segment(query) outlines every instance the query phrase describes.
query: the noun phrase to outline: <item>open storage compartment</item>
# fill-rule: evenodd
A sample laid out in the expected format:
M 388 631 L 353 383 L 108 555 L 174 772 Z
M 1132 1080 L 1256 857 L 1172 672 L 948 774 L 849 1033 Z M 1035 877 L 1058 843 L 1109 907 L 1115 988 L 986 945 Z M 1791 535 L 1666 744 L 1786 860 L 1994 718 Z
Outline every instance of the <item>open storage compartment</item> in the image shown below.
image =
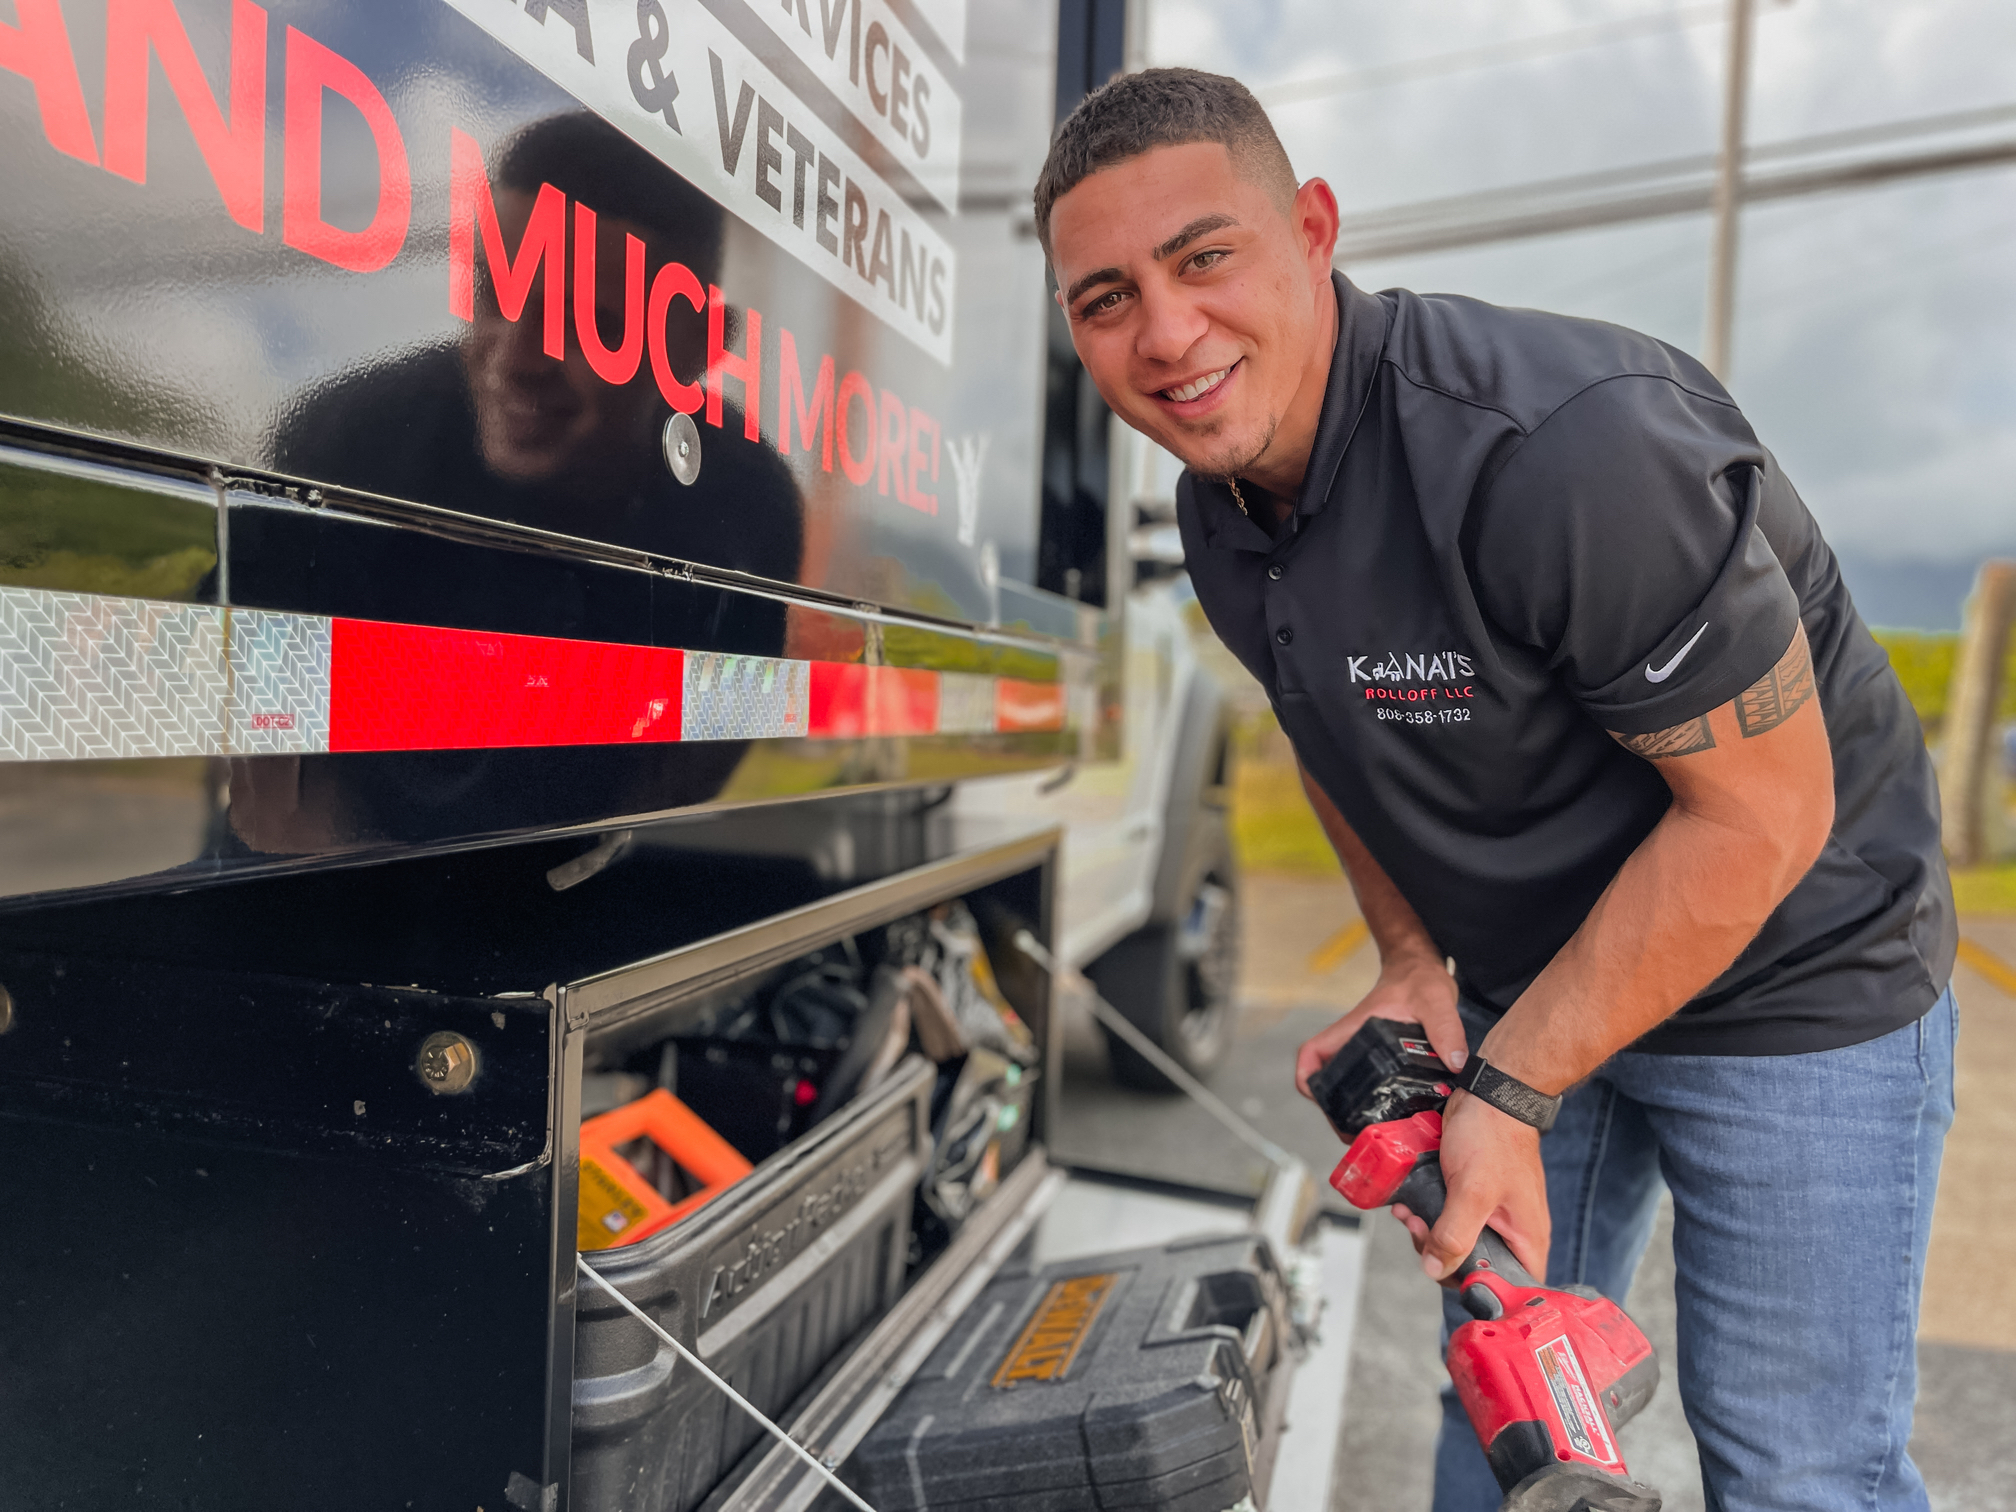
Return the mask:
M 1034 870 L 980 879 L 1012 861 L 1013 848 L 931 865 L 560 990 L 556 998 L 571 1020 L 579 1015 L 585 1115 L 610 1100 L 674 1094 L 757 1163 L 752 1171 L 672 1226 L 631 1243 L 603 1244 L 584 1219 L 584 1256 L 597 1272 L 773 1419 L 790 1417 L 794 1405 L 933 1263 L 1030 1150 L 1035 1095 L 1045 1082 L 1036 1035 L 1005 997 L 986 963 L 1041 912 Z M 576 1297 L 572 1506 L 620 1512 L 692 1512 L 746 1456 L 773 1441 L 597 1285 L 585 1282 Z M 1030 1013 L 1047 1013 L 1036 978 L 1020 978 Z M 936 997 L 932 1023 L 912 1022 L 926 1008 L 918 977 Z
M 764 1150 L 738 1128 L 752 1170 L 666 1228 L 586 1255 L 600 1273 L 774 1418 L 826 1411 L 837 1451 L 859 1440 L 865 1384 L 966 1278 L 992 1274 L 1046 1178 L 1040 1150 L 1052 1050 L 1048 979 L 1007 943 L 1023 927 L 1047 941 L 1056 834 L 962 831 L 934 817 L 892 824 L 888 798 L 709 821 L 318 874 L 0 914 L 0 978 L 16 1002 L 15 1029 L 0 1046 L 0 1148 L 41 1218 L 0 1238 L 0 1269 L 20 1278 L 23 1306 L 50 1320 L 21 1341 L 23 1422 L 43 1443 L 20 1468 L 23 1493 L 129 1489 L 140 1467 L 94 1461 L 82 1425 L 120 1412 L 157 1422 L 145 1473 L 234 1500 L 251 1484 L 269 1501 L 343 1481 L 349 1503 L 683 1512 L 742 1496 L 766 1468 L 761 1430 L 576 1270 L 584 1094 L 649 1091 L 672 1046 L 673 1084 L 701 1104 L 737 1006 L 763 1001 L 820 952 L 855 951 L 871 987 L 892 931 L 962 902 L 992 958 L 999 992 L 1031 1040 L 1018 1100 L 989 1104 L 983 1123 L 995 1166 L 952 1211 L 918 1197 L 943 1160 L 957 1066 L 908 1049 L 826 1107 L 822 1083 L 851 1046 L 775 1044 L 752 1056 L 803 1057 L 810 1113 Z M 61 1348 L 62 1322 L 94 1309 L 120 1346 L 115 1368 Z M 31 1235 L 86 1230 L 104 1238 L 82 1265 Z

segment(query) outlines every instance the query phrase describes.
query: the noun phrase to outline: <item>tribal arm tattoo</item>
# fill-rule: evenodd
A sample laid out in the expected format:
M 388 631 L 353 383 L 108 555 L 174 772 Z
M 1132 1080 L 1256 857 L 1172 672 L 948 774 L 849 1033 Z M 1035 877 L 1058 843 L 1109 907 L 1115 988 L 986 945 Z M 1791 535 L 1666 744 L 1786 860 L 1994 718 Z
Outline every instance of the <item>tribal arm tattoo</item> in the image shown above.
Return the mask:
M 1813 697 L 1815 688 L 1809 647 L 1802 628 L 1775 667 L 1737 696 L 1732 705 L 1742 738 L 1761 736 L 1785 722 Z M 1662 730 L 1642 735 L 1611 734 L 1622 746 L 1649 761 L 1695 754 L 1715 748 L 1717 743 L 1708 714 Z
M 1663 730 L 1641 735 L 1627 735 L 1611 732 L 1613 738 L 1633 753 L 1650 761 L 1694 754 L 1714 748 L 1716 743 L 1708 717 L 1703 716 Z
M 1742 737 L 1749 738 L 1764 734 L 1786 721 L 1813 696 L 1815 690 L 1809 646 L 1802 629 L 1773 669 L 1741 693 L 1734 702 Z

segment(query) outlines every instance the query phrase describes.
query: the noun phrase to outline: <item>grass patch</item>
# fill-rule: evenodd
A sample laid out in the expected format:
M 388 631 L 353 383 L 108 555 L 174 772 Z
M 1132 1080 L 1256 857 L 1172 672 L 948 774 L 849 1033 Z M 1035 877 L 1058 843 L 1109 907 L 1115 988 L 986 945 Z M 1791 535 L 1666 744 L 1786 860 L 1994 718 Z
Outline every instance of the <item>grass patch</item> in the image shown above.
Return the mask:
M 1235 762 L 1231 816 L 1233 842 L 1241 867 L 1247 870 L 1329 877 L 1341 876 L 1340 865 L 1303 792 L 1294 767 L 1279 761 L 1245 757 Z
M 1884 649 L 1929 738 L 1936 738 L 1942 731 L 1959 643 L 1958 633 L 1876 630 L 1871 634 Z M 2006 676 L 1998 711 L 2000 720 L 2016 719 L 2016 676 Z M 2012 651 L 2016 651 L 2016 633 L 2012 633 Z M 2016 666 L 2016 656 L 2012 656 L 2010 665 Z
M 1962 914 L 1988 913 L 1997 914 L 2016 914 L 2016 861 L 2001 864 L 1953 871 L 1952 879 L 1957 909 Z

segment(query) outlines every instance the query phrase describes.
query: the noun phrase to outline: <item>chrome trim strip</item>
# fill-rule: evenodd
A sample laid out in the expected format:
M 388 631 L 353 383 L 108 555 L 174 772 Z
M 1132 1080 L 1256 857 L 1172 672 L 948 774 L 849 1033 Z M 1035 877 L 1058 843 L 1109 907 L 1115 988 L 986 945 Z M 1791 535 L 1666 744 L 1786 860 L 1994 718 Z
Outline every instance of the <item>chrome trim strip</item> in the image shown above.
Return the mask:
M 598 1030 L 623 1024 L 760 973 L 840 937 L 883 924 L 1007 876 L 1034 868 L 1061 842 L 1061 829 L 1049 827 L 933 862 L 651 958 L 568 984 L 559 989 L 569 1025 Z

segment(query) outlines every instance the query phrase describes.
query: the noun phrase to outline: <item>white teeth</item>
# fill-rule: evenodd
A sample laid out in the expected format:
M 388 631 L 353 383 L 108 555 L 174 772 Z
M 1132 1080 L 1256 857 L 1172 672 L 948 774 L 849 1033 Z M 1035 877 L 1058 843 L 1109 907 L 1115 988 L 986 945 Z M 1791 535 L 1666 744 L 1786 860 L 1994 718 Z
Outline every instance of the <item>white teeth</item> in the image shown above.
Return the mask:
M 1177 402 L 1188 402 L 1214 389 L 1229 373 L 1229 367 L 1206 375 L 1183 386 L 1164 390 L 1165 396 Z

